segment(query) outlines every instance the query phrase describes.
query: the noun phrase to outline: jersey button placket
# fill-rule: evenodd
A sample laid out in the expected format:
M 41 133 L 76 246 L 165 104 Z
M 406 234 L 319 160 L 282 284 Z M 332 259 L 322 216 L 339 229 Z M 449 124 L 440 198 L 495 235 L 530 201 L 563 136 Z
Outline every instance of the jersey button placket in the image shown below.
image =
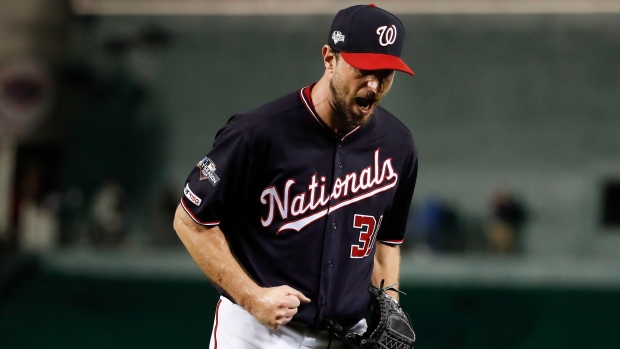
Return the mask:
M 321 317 L 327 306 L 327 301 L 326 303 L 328 285 L 332 284 L 334 275 L 333 276 L 334 256 L 338 252 L 331 250 L 334 245 L 331 241 L 331 239 L 338 239 L 337 234 L 328 234 L 329 226 L 327 224 L 325 235 L 323 262 L 321 269 L 321 284 L 318 297 L 319 311 L 319 317 Z M 335 151 L 335 156 L 333 164 L 333 178 L 342 178 L 342 170 L 344 166 L 340 156 L 342 140 L 337 140 Z M 331 230 L 335 233 L 338 227 L 337 221 L 331 221 Z M 332 203 L 330 198 L 330 207 Z

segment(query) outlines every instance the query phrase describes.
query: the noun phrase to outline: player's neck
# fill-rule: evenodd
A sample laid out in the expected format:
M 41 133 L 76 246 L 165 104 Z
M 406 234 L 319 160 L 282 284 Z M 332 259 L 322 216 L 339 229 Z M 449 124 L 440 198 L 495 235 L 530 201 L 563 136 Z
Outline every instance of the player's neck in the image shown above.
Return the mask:
M 329 83 L 327 77 L 323 76 L 313 87 L 311 93 L 311 98 L 314 105 L 315 111 L 324 123 L 335 133 L 340 135 L 344 135 L 356 127 L 347 123 L 343 124 L 342 119 L 336 115 L 336 112 L 330 103 L 329 97 L 330 95 Z

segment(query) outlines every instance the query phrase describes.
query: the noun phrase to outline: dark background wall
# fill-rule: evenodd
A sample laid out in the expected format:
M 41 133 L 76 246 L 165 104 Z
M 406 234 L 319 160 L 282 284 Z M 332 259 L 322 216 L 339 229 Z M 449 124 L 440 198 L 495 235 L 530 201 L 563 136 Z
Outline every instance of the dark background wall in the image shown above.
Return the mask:
M 533 255 L 616 256 L 620 243 L 620 235 L 602 225 L 604 183 L 620 179 L 620 83 L 620 18 L 617 14 L 581 15 L 409 15 L 401 16 L 408 33 L 403 56 L 417 74 L 413 78 L 399 73 L 384 104 L 412 130 L 420 151 L 420 174 L 414 201 L 418 203 L 431 196 L 442 196 L 466 216 L 485 217 L 490 195 L 497 187 L 509 187 L 524 199 L 532 213 L 525 240 L 526 250 Z M 66 172 L 72 183 L 100 180 L 105 174 L 99 168 L 116 169 L 124 178 L 132 199 L 139 205 L 165 185 L 178 192 L 187 173 L 210 148 L 216 132 L 232 114 L 253 108 L 271 99 L 317 80 L 322 73 L 320 49 L 327 39 L 331 16 L 140 16 L 110 16 L 77 22 L 73 28 L 72 58 L 99 74 L 113 94 L 101 95 L 75 114 Z M 138 39 L 150 29 L 168 34 L 166 45 L 143 45 Z M 103 148 L 101 139 L 113 133 L 118 136 Z M 143 214 L 136 226 L 149 224 Z M 95 158 L 98 166 L 84 166 Z
M 404 56 L 417 74 L 413 78 L 400 74 L 384 104 L 412 130 L 420 150 L 420 173 L 414 203 L 435 195 L 447 199 L 464 216 L 483 221 L 488 214 L 488 198 L 497 186 L 509 186 L 525 200 L 531 213 L 525 236 L 525 254 L 501 259 L 480 256 L 424 257 L 424 251 L 412 251 L 404 261 L 403 288 L 409 295 L 402 300 L 418 331 L 420 348 L 617 348 L 614 332 L 620 313 L 618 270 L 620 239 L 619 229 L 601 225 L 603 183 L 620 179 L 620 68 L 620 17 L 616 14 L 600 15 L 402 15 L 408 33 Z M 0 265 L 0 348 L 73 347 L 114 348 L 167 347 L 204 347 L 209 337 L 216 297 L 206 281 L 177 272 L 175 280 L 101 273 L 102 266 L 118 263 L 120 271 L 132 262 L 142 266 L 144 249 L 161 260 L 161 251 L 148 244 L 154 231 L 164 227 L 170 239 L 169 216 L 154 213 L 155 200 L 168 191 L 179 197 L 185 175 L 209 149 L 216 132 L 230 116 L 317 80 L 322 72 L 320 48 L 326 42 L 331 16 L 139 16 L 80 17 L 67 21 L 66 58 L 56 65 L 63 96 L 58 109 L 65 127 L 54 136 L 58 161 L 53 161 L 61 190 L 80 190 L 85 205 L 67 218 L 62 233 L 80 249 L 73 260 L 66 249 L 54 252 L 51 259 L 66 259 L 64 264 L 50 269 L 32 265 L 21 273 L 5 273 L 5 263 Z M 102 252 L 80 240 L 89 203 L 100 184 L 109 177 L 118 178 L 128 192 L 129 248 Z M 34 147 L 22 146 L 30 155 L 47 146 L 35 142 Z M 167 263 L 189 257 L 182 251 Z M 74 274 L 69 271 L 86 266 L 86 272 Z M 102 265 L 89 263 L 99 257 Z
M 213 316 L 218 297 L 206 281 L 175 281 L 147 278 L 102 278 L 51 273 L 37 274 L 13 289 L 5 298 L 0 298 L 0 345 L 4 348 L 114 348 L 123 349 L 180 347 L 187 348 L 205 348 L 208 344 L 213 323 Z M 618 348 L 615 334 L 620 311 L 620 298 L 617 291 L 586 288 L 558 289 L 554 287 L 528 288 L 464 286 L 450 287 L 430 287 L 405 283 L 402 288 L 408 295 L 401 297 L 402 305 L 409 314 L 417 334 L 416 348 L 434 349 L 463 348 L 493 349 L 500 348 L 528 349 L 549 348 L 567 349 L 587 347 L 601 349 Z

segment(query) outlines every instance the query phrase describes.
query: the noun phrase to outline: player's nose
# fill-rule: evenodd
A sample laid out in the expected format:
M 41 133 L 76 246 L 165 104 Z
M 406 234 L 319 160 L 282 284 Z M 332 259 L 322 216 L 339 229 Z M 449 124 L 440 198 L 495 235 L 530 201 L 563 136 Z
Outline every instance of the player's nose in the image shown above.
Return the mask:
M 373 91 L 375 92 L 379 92 L 380 90 L 381 84 L 381 80 L 377 77 L 373 75 L 369 75 L 369 78 L 367 82 L 367 86 Z
M 372 91 L 374 93 L 382 93 L 384 87 L 384 83 L 383 79 L 379 76 L 374 74 L 369 74 L 366 78 L 365 84 L 368 90 Z
M 377 93 L 383 93 L 385 89 L 389 89 L 394 72 L 393 70 L 383 69 L 385 70 L 380 70 L 368 71 L 366 76 L 367 80 L 366 82 L 368 87 Z

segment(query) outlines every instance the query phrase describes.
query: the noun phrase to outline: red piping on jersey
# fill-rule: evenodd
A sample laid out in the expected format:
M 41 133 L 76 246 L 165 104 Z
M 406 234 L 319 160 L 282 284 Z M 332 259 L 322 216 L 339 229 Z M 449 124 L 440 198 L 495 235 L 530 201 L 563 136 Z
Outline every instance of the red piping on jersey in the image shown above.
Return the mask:
M 383 243 L 396 245 L 401 244 L 402 244 L 404 240 L 400 239 L 402 240 L 378 240 Z
M 337 137 L 341 137 L 341 142 L 347 137 L 358 130 L 362 126 L 357 126 L 345 135 L 341 136 L 335 132 L 318 116 L 311 98 L 311 91 L 316 83 L 314 83 L 309 86 L 300 89 L 299 93 L 300 97 L 304 103 L 308 111 L 314 118 L 321 125 L 332 134 Z
M 207 222 L 203 222 L 198 219 L 187 207 L 185 203 L 185 199 L 183 196 L 181 199 L 181 204 L 183 208 L 193 221 L 200 225 L 207 226 L 212 226 L 219 225 L 221 221 Z
M 217 349 L 217 332 L 218 326 L 219 320 L 218 322 L 219 316 L 219 308 L 222 301 L 221 299 L 220 299 L 217 304 L 215 314 L 216 312 L 215 319 L 215 325 L 213 331 L 214 345 L 214 349 Z

